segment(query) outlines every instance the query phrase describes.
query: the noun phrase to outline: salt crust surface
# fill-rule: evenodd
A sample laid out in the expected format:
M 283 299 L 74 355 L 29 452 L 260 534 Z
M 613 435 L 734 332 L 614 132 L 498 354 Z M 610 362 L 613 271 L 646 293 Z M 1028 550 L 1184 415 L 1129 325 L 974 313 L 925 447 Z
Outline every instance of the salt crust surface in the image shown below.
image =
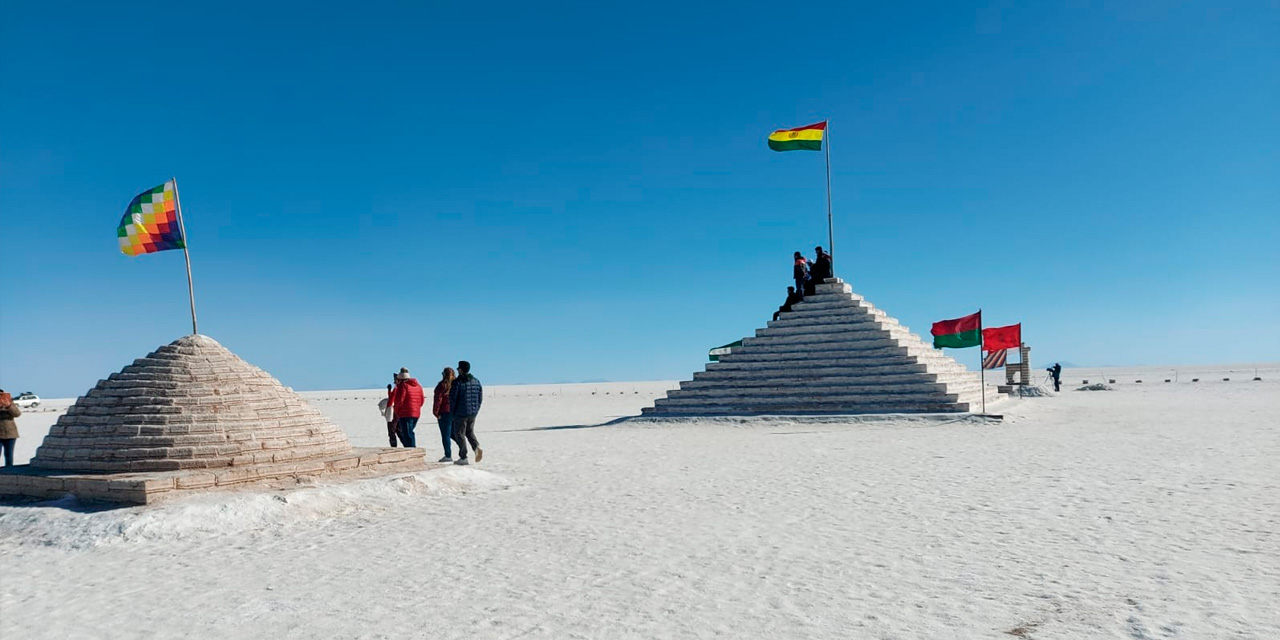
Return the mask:
M 1005 421 L 693 421 L 587 427 L 637 412 L 672 383 L 490 388 L 478 428 L 487 455 L 481 465 L 282 492 L 209 494 L 158 507 L 95 511 L 73 503 L 0 508 L 0 638 L 970 638 L 1280 638 L 1280 418 L 1280 377 L 1273 368 L 1261 381 L 1158 383 L 1159 371 L 1130 370 L 1143 384 L 1117 376 L 1111 393 L 1063 392 L 1052 397 L 1012 399 L 1000 405 Z M 374 391 L 304 393 L 363 447 L 386 442 Z M 57 413 L 24 413 L 20 446 L 38 438 Z M 1066 371 L 1063 383 L 1110 375 Z M 434 424 L 419 426 L 419 442 L 432 446 Z

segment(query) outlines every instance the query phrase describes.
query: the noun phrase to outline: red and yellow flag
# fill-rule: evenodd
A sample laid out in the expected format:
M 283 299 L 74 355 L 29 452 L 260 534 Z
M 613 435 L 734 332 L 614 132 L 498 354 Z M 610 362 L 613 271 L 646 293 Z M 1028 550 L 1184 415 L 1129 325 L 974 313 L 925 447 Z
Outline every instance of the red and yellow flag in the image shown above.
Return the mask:
M 768 138 L 768 147 L 775 151 L 808 150 L 821 151 L 827 122 L 823 122 L 790 129 L 781 129 L 774 132 Z

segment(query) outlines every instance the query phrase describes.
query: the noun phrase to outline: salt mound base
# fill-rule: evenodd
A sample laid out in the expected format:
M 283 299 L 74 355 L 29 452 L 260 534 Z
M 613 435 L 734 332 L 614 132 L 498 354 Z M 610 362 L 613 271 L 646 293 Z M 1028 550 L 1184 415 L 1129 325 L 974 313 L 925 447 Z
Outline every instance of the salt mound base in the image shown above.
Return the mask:
M 452 466 L 403 476 L 375 478 L 341 484 L 318 486 L 285 491 L 205 493 L 182 501 L 152 506 L 102 510 L 102 504 L 82 503 L 72 496 L 15 509 L 0 509 L 0 542 L 76 549 L 163 540 L 208 539 L 257 532 L 265 532 L 314 523 L 328 526 L 334 519 L 370 517 L 403 507 L 409 501 L 503 490 L 513 486 L 505 477 L 473 468 Z
M 1113 390 L 1113 387 L 1107 385 L 1102 383 L 1096 383 L 1080 387 L 1076 390 L 1081 391 L 1108 391 Z
M 1055 394 L 1044 387 L 1031 385 L 1016 385 L 1013 392 L 1020 397 L 1051 397 Z

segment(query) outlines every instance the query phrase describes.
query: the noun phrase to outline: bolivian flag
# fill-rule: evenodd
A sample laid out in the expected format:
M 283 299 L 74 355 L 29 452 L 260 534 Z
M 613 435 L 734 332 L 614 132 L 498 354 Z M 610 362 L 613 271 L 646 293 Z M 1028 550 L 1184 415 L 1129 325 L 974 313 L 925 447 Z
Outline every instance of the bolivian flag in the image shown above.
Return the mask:
M 768 147 L 775 151 L 808 150 L 821 151 L 827 122 L 818 123 L 791 129 L 781 129 L 774 132 L 768 138 Z

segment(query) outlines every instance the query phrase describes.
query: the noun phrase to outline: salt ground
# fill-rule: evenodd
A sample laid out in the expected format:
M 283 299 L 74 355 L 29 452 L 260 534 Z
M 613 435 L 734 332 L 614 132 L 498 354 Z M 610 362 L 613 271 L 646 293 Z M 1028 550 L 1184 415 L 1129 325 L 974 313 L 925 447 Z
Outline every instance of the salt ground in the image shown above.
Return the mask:
M 1201 368 L 1200 382 L 1163 383 L 1167 369 L 1065 370 L 1062 394 L 1000 402 L 1005 422 L 896 420 L 871 422 L 700 420 L 584 427 L 639 412 L 673 382 L 490 388 L 478 426 L 486 454 L 484 463 L 348 484 L 263 493 L 211 493 L 156 507 L 106 510 L 65 500 L 38 506 L 0 506 L 0 638 L 813 638 L 1277 638 L 1280 627 L 1280 368 L 1270 364 L 1256 383 L 1243 367 Z M 385 443 L 374 391 L 304 393 L 348 432 L 355 447 Z M 19 460 L 25 462 L 58 413 L 36 411 L 20 418 Z M 1083 379 L 1114 382 L 1109 392 L 1068 391 Z M 435 459 L 434 425 L 422 424 L 418 437 Z

